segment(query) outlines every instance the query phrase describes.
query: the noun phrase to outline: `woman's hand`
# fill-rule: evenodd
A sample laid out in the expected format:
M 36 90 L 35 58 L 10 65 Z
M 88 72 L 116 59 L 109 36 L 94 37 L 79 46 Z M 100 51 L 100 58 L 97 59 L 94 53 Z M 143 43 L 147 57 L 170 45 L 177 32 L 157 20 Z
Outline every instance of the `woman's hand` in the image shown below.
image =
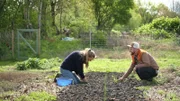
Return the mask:
M 87 79 L 84 77 L 84 78 L 80 80 L 83 82 L 87 82 Z

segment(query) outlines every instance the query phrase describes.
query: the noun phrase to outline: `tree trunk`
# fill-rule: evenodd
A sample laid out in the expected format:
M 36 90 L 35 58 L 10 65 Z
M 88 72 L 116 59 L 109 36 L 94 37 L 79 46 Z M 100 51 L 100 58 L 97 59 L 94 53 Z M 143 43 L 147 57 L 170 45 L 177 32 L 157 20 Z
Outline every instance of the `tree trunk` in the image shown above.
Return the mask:
M 59 35 L 60 33 L 60 32 L 56 24 L 55 23 L 55 11 L 56 1 L 51 0 L 51 8 L 52 22 L 52 26 L 56 28 L 56 35 Z
M 60 6 L 61 4 L 60 9 L 60 33 L 63 33 L 62 28 L 62 20 L 63 8 L 63 2 L 64 1 L 60 0 Z
M 55 9 L 56 1 L 52 0 L 51 1 L 51 10 L 52 22 L 52 26 L 55 26 Z
M 2 0 L 4 1 L 1 1 L 0 6 L 0 15 L 2 11 L 3 13 L 3 9 L 6 3 L 6 0 Z
M 45 1 L 43 0 L 42 9 L 42 18 L 41 22 L 42 20 L 41 31 L 41 37 L 46 37 L 47 35 L 46 26 L 47 26 L 46 22 L 47 24 L 46 15 L 47 17 L 46 13 L 47 5 L 47 1 Z

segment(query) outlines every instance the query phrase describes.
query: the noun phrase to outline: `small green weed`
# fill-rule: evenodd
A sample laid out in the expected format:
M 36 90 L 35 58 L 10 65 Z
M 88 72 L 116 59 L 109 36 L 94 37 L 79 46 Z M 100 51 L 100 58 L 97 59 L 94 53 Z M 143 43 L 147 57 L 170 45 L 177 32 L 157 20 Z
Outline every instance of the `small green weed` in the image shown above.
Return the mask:
M 161 95 L 165 95 L 166 92 L 163 90 L 158 90 L 157 93 Z
M 171 92 L 167 93 L 167 98 L 166 96 L 165 101 L 179 101 L 180 97 L 178 97 L 175 93 Z

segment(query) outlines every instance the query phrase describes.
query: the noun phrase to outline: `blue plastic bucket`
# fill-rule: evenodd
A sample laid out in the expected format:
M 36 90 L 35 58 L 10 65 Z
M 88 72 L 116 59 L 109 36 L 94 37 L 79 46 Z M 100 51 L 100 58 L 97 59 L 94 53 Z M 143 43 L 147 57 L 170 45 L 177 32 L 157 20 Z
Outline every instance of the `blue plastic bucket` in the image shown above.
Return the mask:
M 58 78 L 57 79 L 57 85 L 60 86 L 67 86 L 72 84 L 73 80 L 69 78 L 65 77 L 60 77 Z

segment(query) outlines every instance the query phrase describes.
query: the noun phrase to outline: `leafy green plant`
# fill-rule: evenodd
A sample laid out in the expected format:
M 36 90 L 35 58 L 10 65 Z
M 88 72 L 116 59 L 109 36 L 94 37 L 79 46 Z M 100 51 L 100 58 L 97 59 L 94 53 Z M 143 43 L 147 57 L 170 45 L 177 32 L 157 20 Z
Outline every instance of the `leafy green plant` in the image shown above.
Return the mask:
M 30 58 L 27 60 L 22 62 L 18 62 L 17 65 L 17 69 L 20 70 L 35 69 L 49 69 L 54 67 L 59 66 L 59 65 L 61 61 L 61 58 L 60 60 L 57 56 L 57 58 L 47 59 L 32 58 Z
M 25 64 L 25 62 L 19 62 L 15 65 L 17 65 L 17 69 L 20 70 L 26 70 L 27 68 Z
M 180 97 L 178 97 L 175 93 L 171 92 L 167 93 L 167 95 L 165 101 L 179 101 Z
M 39 60 L 38 58 L 29 58 L 26 62 L 26 64 L 25 64 L 28 69 L 40 69 Z
M 166 92 L 163 90 L 158 90 L 157 93 L 161 95 L 164 95 Z

